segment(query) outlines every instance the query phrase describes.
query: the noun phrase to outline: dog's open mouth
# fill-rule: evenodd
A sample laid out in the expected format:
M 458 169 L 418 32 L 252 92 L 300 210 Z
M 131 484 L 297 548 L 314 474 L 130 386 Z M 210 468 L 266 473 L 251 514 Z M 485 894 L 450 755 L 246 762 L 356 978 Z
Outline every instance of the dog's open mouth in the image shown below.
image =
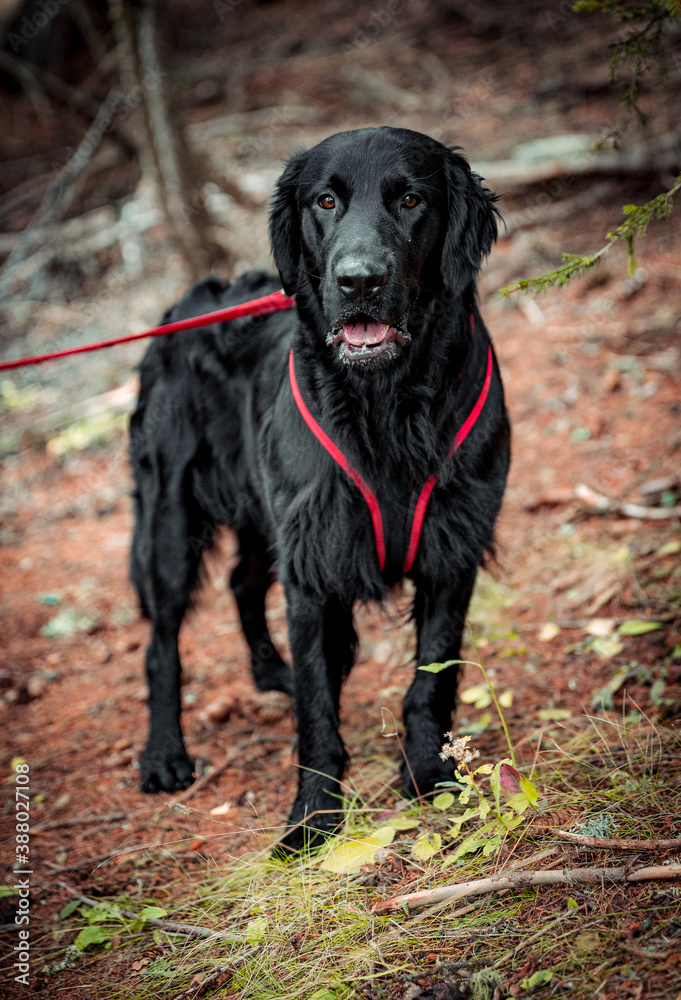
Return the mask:
M 343 360 L 350 363 L 363 363 L 382 358 L 386 359 L 396 356 L 399 347 L 409 342 L 410 338 L 408 334 L 390 325 L 368 320 L 344 324 L 331 332 L 327 338 L 327 344 L 338 349 L 340 355 Z

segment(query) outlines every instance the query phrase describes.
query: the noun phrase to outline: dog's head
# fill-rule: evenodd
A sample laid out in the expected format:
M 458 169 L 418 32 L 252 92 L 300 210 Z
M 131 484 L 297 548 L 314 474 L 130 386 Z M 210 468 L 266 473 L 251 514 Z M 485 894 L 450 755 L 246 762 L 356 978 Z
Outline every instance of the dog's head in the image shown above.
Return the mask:
M 444 305 L 471 293 L 481 262 L 497 236 L 495 199 L 461 155 L 433 139 L 412 131 L 385 127 L 338 133 L 290 159 L 277 186 L 270 216 L 270 237 L 274 256 L 286 293 L 295 295 L 325 332 L 327 347 L 351 366 L 382 365 L 398 356 L 423 325 L 422 318 L 437 301 Z

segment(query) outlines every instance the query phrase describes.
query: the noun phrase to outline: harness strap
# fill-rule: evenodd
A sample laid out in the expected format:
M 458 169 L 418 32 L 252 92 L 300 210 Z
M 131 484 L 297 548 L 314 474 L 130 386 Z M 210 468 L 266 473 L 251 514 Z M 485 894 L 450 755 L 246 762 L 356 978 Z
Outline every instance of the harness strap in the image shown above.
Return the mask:
M 376 551 L 380 570 L 385 566 L 386 550 L 382 515 L 377 498 L 362 476 L 316 421 L 305 403 L 296 378 L 293 352 L 292 348 L 289 354 L 289 379 L 293 396 L 299 411 L 308 427 L 327 452 L 355 483 L 368 506 L 374 530 Z M 417 553 L 426 512 L 432 492 L 439 478 L 433 473 L 426 481 L 418 496 L 413 513 L 406 556 L 403 565 L 403 569 L 406 573 L 413 565 Z M 489 345 L 487 356 L 487 366 L 482 388 L 471 411 L 452 441 L 447 457 L 448 462 L 469 434 L 480 415 L 485 404 L 490 389 L 493 367 L 492 349 Z
M 380 570 L 384 568 L 386 554 L 382 518 L 378 502 L 373 492 L 357 470 L 350 463 L 346 457 L 324 431 L 311 414 L 304 401 L 296 380 L 293 353 L 291 349 L 289 356 L 289 376 L 292 392 L 297 406 L 304 420 L 317 439 L 331 456 L 356 484 L 368 506 L 374 529 L 376 548 Z
M 416 503 L 411 528 L 407 552 L 403 566 L 403 570 L 407 572 L 412 566 L 415 559 L 428 503 L 433 489 L 438 479 L 437 475 L 431 475 L 423 486 Z M 468 435 L 478 418 L 484 406 L 490 388 L 492 373 L 492 350 L 490 345 L 488 352 L 486 373 L 482 388 L 474 406 L 464 423 L 455 436 L 449 450 L 447 460 L 450 460 Z

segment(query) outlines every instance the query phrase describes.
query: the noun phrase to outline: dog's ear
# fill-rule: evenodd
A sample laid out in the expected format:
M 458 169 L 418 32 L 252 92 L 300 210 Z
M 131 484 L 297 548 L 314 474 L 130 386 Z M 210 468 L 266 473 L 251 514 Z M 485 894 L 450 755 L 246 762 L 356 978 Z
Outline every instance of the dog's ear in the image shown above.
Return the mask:
M 289 295 L 295 294 L 297 283 L 299 262 L 301 254 L 300 219 L 300 211 L 297 197 L 299 181 L 305 159 L 305 152 L 301 151 L 293 155 L 288 161 L 284 171 L 276 185 L 269 218 L 269 230 L 270 242 L 274 260 L 280 275 L 284 291 Z
M 481 266 L 483 258 L 488 254 L 497 237 L 497 220 L 499 213 L 495 206 L 498 197 L 483 186 L 482 178 L 472 172 L 466 158 L 448 148 L 445 169 L 448 204 L 448 217 L 443 249 L 441 271 L 444 285 L 459 294 L 474 280 Z

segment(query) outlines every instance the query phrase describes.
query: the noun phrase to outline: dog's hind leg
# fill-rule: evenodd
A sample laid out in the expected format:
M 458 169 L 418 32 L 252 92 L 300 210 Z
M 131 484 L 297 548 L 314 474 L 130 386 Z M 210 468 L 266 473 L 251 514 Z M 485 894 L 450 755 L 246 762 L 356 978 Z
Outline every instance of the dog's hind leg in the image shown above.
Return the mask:
M 240 561 L 230 576 L 230 584 L 236 598 L 243 630 L 251 652 L 251 668 L 255 684 L 259 691 L 277 690 L 293 695 L 293 674 L 274 646 L 267 627 L 265 612 L 265 596 L 273 581 L 272 565 L 265 541 L 255 528 L 250 527 L 238 531 Z
M 451 762 L 443 762 L 439 756 L 444 741 L 444 733 L 451 729 L 452 713 L 456 706 L 456 696 L 459 667 L 456 663 L 437 673 L 418 670 L 405 698 L 403 711 L 406 728 L 404 751 L 406 759 L 402 766 L 403 783 L 409 794 L 416 795 L 431 792 L 438 782 L 454 780 L 454 769 Z M 476 575 L 474 570 L 456 586 L 424 591 L 417 587 L 414 609 L 417 631 L 417 666 L 459 659 L 462 635 L 466 619 L 466 614 Z
M 212 525 L 198 511 L 187 507 L 186 471 L 179 470 L 156 496 L 148 522 L 146 592 L 148 606 L 153 625 L 152 639 L 146 654 L 146 673 L 149 690 L 150 725 L 148 739 L 140 763 L 142 792 L 176 791 L 188 787 L 193 781 L 193 763 L 186 751 L 181 728 L 181 666 L 178 648 L 179 630 L 197 580 L 202 553 L 212 539 Z

